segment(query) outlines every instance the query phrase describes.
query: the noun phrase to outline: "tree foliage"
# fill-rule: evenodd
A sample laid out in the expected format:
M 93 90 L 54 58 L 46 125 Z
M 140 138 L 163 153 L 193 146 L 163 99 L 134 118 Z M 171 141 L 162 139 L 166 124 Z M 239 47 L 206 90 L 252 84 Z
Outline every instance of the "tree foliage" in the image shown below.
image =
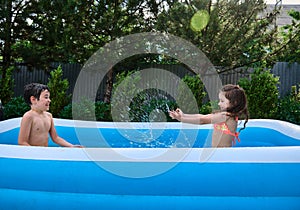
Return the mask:
M 161 1 L 140 1 L 136 0 L 124 1 L 81 0 L 54 1 L 42 0 L 28 0 L 25 6 L 25 1 L 20 1 L 20 4 L 24 4 L 19 21 L 11 20 L 10 24 L 14 23 L 19 30 L 14 34 L 22 36 L 20 39 L 14 39 L 13 42 L 16 56 L 20 58 L 29 64 L 36 65 L 37 63 L 62 62 L 74 62 L 83 63 L 96 51 L 105 44 L 119 37 L 133 33 L 144 31 L 149 31 L 157 12 L 157 8 Z M 6 12 L 10 8 L 4 8 Z M 15 6 L 15 3 L 10 4 Z
M 288 62 L 296 62 L 300 63 L 300 51 L 299 47 L 300 43 L 300 11 L 291 10 L 290 12 L 289 10 L 289 15 L 293 18 L 291 24 L 283 26 L 280 30 L 280 37 L 278 40 L 277 48 L 276 48 L 275 52 L 280 52 L 273 58 L 277 60 L 277 61 Z
M 6 78 L 6 72 L 9 66 L 14 64 L 15 61 L 21 61 L 29 67 L 39 67 L 40 69 L 49 70 L 50 62 L 70 62 L 83 63 L 96 51 L 107 43 L 119 37 L 134 33 L 141 32 L 150 31 L 158 14 L 159 8 L 163 3 L 163 0 L 158 1 L 154 0 L 149 1 L 129 0 L 108 1 L 98 0 L 69 0 L 65 1 L 31 0 L 6 0 L 0 7 L 0 18 L 1 32 L 0 36 L 1 44 L 1 56 L 3 59 L 2 78 Z
M 268 49 L 273 46 L 275 34 L 275 29 L 270 29 L 269 25 L 274 21 L 277 11 L 273 11 L 271 14 L 261 15 L 266 6 L 263 0 L 249 1 L 227 0 L 218 0 L 213 2 L 210 0 L 190 0 L 176 3 L 167 10 L 163 11 L 159 17 L 157 24 L 157 29 L 163 31 L 174 34 L 190 41 L 201 49 L 215 66 L 220 66 L 232 68 L 243 66 L 248 66 L 253 63 L 258 62 L 268 54 Z M 190 27 L 189 22 L 193 14 L 200 10 L 207 10 L 210 16 L 209 24 L 201 31 L 193 31 Z
M 83 63 L 95 52 L 101 47 L 117 38 L 134 33 L 156 31 L 170 33 L 192 42 L 204 52 L 215 66 L 227 67 L 219 72 L 241 66 L 248 66 L 258 63 L 270 62 L 279 59 L 283 61 L 299 61 L 299 51 L 297 47 L 299 43 L 299 12 L 290 12 L 295 21 L 291 25 L 285 27 L 279 40 L 276 28 L 270 27 L 279 11 L 275 10 L 267 14 L 262 13 L 266 6 L 263 0 L 244 1 L 236 0 L 186 0 L 182 1 L 172 0 L 118 0 L 114 1 L 92 0 L 67 0 L 63 1 L 57 0 L 1 0 L 0 9 L 0 57 L 2 61 L 0 71 L 0 90 L 1 94 L 14 87 L 10 69 L 17 62 L 21 62 L 29 67 L 36 67 L 46 70 L 50 70 L 50 62 L 70 62 Z M 200 10 L 208 11 L 209 17 L 208 24 L 201 30 L 191 30 L 190 21 L 193 15 Z M 172 58 L 161 57 L 148 55 L 141 55 L 125 60 L 129 63 L 142 62 L 146 60 L 152 62 L 169 62 Z M 11 94 L 7 94 L 2 102 L 10 100 Z M 108 84 L 112 87 L 112 78 L 108 77 Z
M 23 32 L 26 31 L 26 14 L 24 14 L 24 10 L 28 5 L 30 1 L 15 0 L 17 1 L 7 0 L 1 0 L 0 9 L 0 57 L 1 61 L 0 72 L 0 95 L 4 104 L 8 102 L 13 94 L 12 90 L 13 88 L 13 80 L 12 76 L 13 68 L 13 64 L 16 58 L 15 57 L 13 47 L 17 40 L 23 40 Z

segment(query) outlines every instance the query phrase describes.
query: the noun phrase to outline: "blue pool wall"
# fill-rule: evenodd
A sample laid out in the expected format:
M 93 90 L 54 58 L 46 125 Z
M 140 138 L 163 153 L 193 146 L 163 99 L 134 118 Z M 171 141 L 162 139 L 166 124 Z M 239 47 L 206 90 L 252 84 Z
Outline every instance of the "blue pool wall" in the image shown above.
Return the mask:
M 284 162 L 268 160 L 263 160 L 255 162 L 247 161 L 238 161 L 240 155 L 236 154 L 236 161 L 209 161 L 205 162 L 193 161 L 179 162 L 169 170 L 156 176 L 141 178 L 134 178 L 119 176 L 106 170 L 93 161 L 69 160 L 55 160 L 55 156 L 49 159 L 12 158 L 0 158 L 0 164 L 2 168 L 0 176 L 0 209 L 60 209 L 64 208 L 73 209 L 241 209 L 299 209 L 300 203 L 300 160 L 299 156 L 300 148 L 296 147 L 284 147 L 289 149 L 292 159 Z M 104 164 L 134 173 L 138 173 L 142 170 L 146 171 L 152 168 L 168 167 L 169 162 L 106 161 Z M 32 154 L 36 153 L 38 148 L 24 150 Z M 244 148 L 229 148 L 233 154 Z M 61 148 L 45 148 L 50 153 Z M 71 149 L 63 148 L 60 153 L 68 153 Z M 83 149 L 73 149 L 72 153 L 79 153 Z M 276 154 L 281 153 L 280 149 L 269 147 L 269 150 L 277 149 Z M 222 153 L 228 150 L 220 149 L 216 153 Z M 250 153 L 247 148 L 243 153 Z M 14 149 L 21 152 L 23 148 Z M 134 148 L 133 152 L 140 149 Z
M 246 209 L 283 209 L 300 210 L 300 165 L 299 126 L 279 121 L 259 120 L 253 120 L 241 134 L 241 143 L 231 148 L 121 148 L 74 148 L 52 147 L 29 147 L 15 145 L 18 133 L 19 119 L 12 119 L 9 123 L 0 121 L 0 167 L 0 209 L 132 209 Z M 83 130 L 82 134 L 88 138 L 94 138 L 91 134 L 97 130 L 86 132 L 85 128 L 86 122 L 81 122 L 77 129 L 72 128 L 72 121 L 68 121 L 69 125 L 65 126 L 64 121 L 56 120 L 57 130 L 63 138 L 77 140 L 75 131 Z M 181 161 L 171 155 L 163 158 L 149 159 L 144 157 L 155 157 L 159 154 L 169 152 L 175 156 L 182 150 L 188 151 Z M 202 136 L 208 136 L 211 131 L 210 126 L 201 126 L 199 135 L 200 141 Z M 119 157 L 114 160 L 114 153 L 123 154 L 129 154 L 135 157 L 146 156 L 139 158 L 131 158 Z M 112 124 L 100 123 L 100 127 L 107 128 L 107 135 L 111 137 Z M 116 132 L 112 146 L 124 145 Z M 92 159 L 89 155 L 89 150 L 101 156 L 97 159 Z M 114 167 L 117 171 L 133 176 L 124 176 L 108 169 Z M 151 175 L 150 171 L 168 168 L 160 173 Z M 205 159 L 201 159 L 201 155 L 208 151 L 210 155 Z M 181 124 L 175 123 L 170 125 L 180 128 Z M 190 133 L 190 128 L 183 131 Z M 167 130 L 174 131 L 173 127 Z M 91 142 L 99 140 L 92 139 Z

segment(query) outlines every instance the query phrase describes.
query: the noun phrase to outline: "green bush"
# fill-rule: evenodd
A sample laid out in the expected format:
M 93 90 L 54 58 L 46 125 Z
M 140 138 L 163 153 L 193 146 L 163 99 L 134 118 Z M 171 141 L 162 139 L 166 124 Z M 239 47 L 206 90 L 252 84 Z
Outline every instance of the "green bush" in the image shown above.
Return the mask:
M 170 96 L 166 93 L 164 91 L 151 88 L 141 88 L 137 86 L 142 79 L 139 71 L 131 71 L 129 72 L 122 72 L 116 76 L 116 81 L 113 87 L 113 97 L 112 104 L 114 121 L 127 121 L 138 122 L 161 121 L 170 121 L 171 119 L 168 114 L 167 107 L 168 103 L 169 108 L 173 109 L 177 107 L 175 102 L 170 101 Z M 149 84 L 143 84 L 143 87 L 151 87 L 150 83 L 154 81 L 149 81 Z
M 141 76 L 139 71 L 130 71 L 126 72 L 122 72 L 117 74 L 116 76 L 116 80 L 113 85 L 113 90 L 111 103 L 112 109 L 113 120 L 116 121 L 130 121 L 133 119 L 129 119 L 126 116 L 134 115 L 133 111 L 134 112 L 139 111 L 140 104 L 139 104 L 144 96 L 145 95 L 139 95 L 139 93 L 143 91 L 135 85 L 141 81 Z M 135 102 L 132 102 L 132 98 L 128 96 L 137 96 Z
M 96 120 L 99 121 L 112 121 L 111 112 L 111 108 L 110 104 L 100 101 L 99 101 L 95 103 L 95 110 Z
M 286 121 L 297 124 L 300 124 L 300 88 L 297 92 L 296 86 L 293 86 L 292 89 L 291 93 L 282 99 L 279 100 L 278 115 L 278 119 Z
M 69 83 L 67 79 L 62 79 L 63 73 L 61 66 L 57 66 L 59 67 L 50 73 L 50 77 L 47 85 L 49 87 L 51 95 L 51 102 L 50 111 L 54 117 L 58 117 L 60 111 L 69 103 L 71 96 L 72 95 L 67 95 L 67 91 L 69 87 Z
M 14 81 L 13 76 L 14 66 L 13 68 L 12 66 L 7 69 L 6 68 L 6 72 L 5 77 L 1 78 L 0 79 L 0 98 L 2 102 L 4 105 L 10 101 L 10 100 L 13 95 L 13 87 Z M 4 71 L 3 67 L 0 67 L 0 72 L 1 74 L 3 70 Z
M 160 93 L 160 91 L 152 89 L 148 90 L 146 90 L 141 92 L 138 96 L 133 99 L 132 102 L 129 107 L 129 117 L 130 121 L 137 122 L 160 122 L 171 121 L 171 118 L 169 116 L 167 107 L 169 107 L 169 109 L 175 109 L 178 105 L 173 101 L 166 99 L 164 94 Z
M 218 102 L 219 101 L 211 101 L 207 103 L 202 105 L 200 108 L 199 113 L 204 114 L 209 114 L 213 112 L 214 110 L 218 110 L 219 109 Z
M 85 120 L 90 120 L 96 118 L 97 121 L 111 121 L 110 109 L 110 105 L 106 103 L 100 101 L 95 103 L 86 99 L 85 99 L 83 100 L 82 100 L 78 103 L 69 104 L 63 108 L 59 114 L 60 119 L 61 118 L 68 119 L 73 119 L 72 108 L 74 108 L 73 112 L 77 113 L 76 114 L 76 119 Z M 95 113 L 95 116 L 93 116 L 93 113 Z
M 10 100 L 9 102 L 4 105 L 4 111 L 3 109 L 4 114 L 4 118 L 7 119 L 19 117 L 22 117 L 24 113 L 30 110 L 30 106 L 27 105 L 23 97 L 19 96 L 20 97 L 15 97 Z
M 202 81 L 201 80 L 200 75 L 195 75 L 193 76 L 187 75 L 183 77 L 182 81 L 179 85 L 179 94 L 177 98 L 177 100 L 185 103 L 185 108 L 187 108 L 183 111 L 189 113 L 193 113 L 196 111 L 192 108 L 194 107 L 194 101 L 191 101 L 187 93 L 186 94 L 186 90 L 185 86 L 187 86 L 191 91 L 197 103 L 198 108 L 199 110 L 202 106 L 203 100 L 206 95 L 206 93 L 204 90 L 204 85 Z
M 240 79 L 239 84 L 245 91 L 247 96 L 248 102 L 249 113 L 251 118 L 276 118 L 278 105 L 278 100 L 279 92 L 277 86 L 279 83 L 279 77 L 275 77 L 271 74 L 269 70 L 265 70 L 261 68 L 257 68 L 251 75 L 251 79 L 249 80 L 245 78 Z

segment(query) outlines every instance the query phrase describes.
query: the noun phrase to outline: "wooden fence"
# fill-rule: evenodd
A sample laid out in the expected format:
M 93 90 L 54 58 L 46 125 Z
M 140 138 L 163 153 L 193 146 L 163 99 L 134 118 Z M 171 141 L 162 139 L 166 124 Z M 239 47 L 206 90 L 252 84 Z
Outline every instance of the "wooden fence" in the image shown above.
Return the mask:
M 271 71 L 275 76 L 279 76 L 280 80 L 279 91 L 281 97 L 289 93 L 292 85 L 297 85 L 299 89 L 300 81 L 300 64 L 296 63 L 291 64 L 283 62 L 276 63 Z M 23 96 L 23 91 L 24 85 L 33 82 L 37 82 L 47 84 L 50 76 L 49 72 L 34 69 L 29 71 L 26 66 L 19 66 L 17 70 L 14 73 L 13 77 L 15 82 L 14 91 L 15 96 Z M 69 93 L 72 93 L 82 66 L 78 64 L 61 64 L 63 71 L 63 77 L 69 81 Z M 240 78 L 249 78 L 251 72 L 243 71 L 229 71 L 231 72 L 226 72 L 219 75 L 222 82 L 222 84 L 237 84 Z M 174 65 L 153 65 L 148 67 L 154 68 L 165 69 L 175 74 L 180 77 L 182 77 L 187 74 L 191 74 L 191 72 L 182 66 Z M 105 87 L 105 79 L 101 83 L 98 90 L 97 99 L 102 100 L 103 98 Z M 59 64 L 52 64 L 53 69 L 57 68 Z M 165 82 L 171 85 L 172 81 L 168 78 L 169 80 Z M 158 74 L 158 78 L 163 79 L 159 76 Z M 144 67 L 140 69 L 148 68 Z

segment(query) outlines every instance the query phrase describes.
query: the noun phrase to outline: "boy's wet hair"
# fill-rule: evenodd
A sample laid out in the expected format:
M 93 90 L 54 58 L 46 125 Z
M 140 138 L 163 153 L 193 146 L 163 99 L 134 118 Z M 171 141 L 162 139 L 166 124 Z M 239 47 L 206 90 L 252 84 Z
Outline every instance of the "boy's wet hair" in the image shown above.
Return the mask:
M 36 83 L 30 83 L 32 84 L 25 85 L 24 90 L 24 99 L 27 104 L 31 105 L 30 97 L 33 96 L 38 100 L 40 99 L 41 92 L 45 90 L 48 90 L 49 92 L 49 89 L 47 85 Z

